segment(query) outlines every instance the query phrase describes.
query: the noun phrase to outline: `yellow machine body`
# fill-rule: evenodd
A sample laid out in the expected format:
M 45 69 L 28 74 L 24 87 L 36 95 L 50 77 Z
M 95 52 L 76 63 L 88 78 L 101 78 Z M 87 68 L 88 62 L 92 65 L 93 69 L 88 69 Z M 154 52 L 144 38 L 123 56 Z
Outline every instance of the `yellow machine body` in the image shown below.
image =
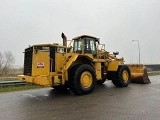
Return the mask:
M 117 53 L 111 54 L 105 50 L 105 44 L 99 44 L 99 39 L 95 37 L 86 35 L 79 36 L 72 39 L 68 47 L 66 43 L 67 42 L 66 37 L 62 34 L 63 41 L 63 45 L 55 44 L 39 44 L 31 46 L 25 49 L 24 54 L 24 75 L 18 75 L 17 78 L 21 80 L 35 84 L 46 86 L 52 86 L 52 87 L 68 85 L 68 82 L 71 90 L 72 91 L 79 94 L 86 94 L 90 93 L 93 89 L 95 85 L 95 80 L 100 84 L 104 82 L 106 78 L 109 79 L 113 79 L 112 83 L 118 86 L 127 86 L 130 78 L 130 71 L 131 73 L 131 78 L 134 80 L 131 82 L 137 82 L 136 80 L 146 83 L 150 82 L 144 82 L 143 78 L 145 77 L 149 80 L 147 74 L 146 68 L 142 65 L 127 65 L 128 67 L 124 66 L 124 62 L 123 57 L 119 59 L 116 57 Z M 120 81 L 122 83 L 116 82 L 115 74 L 119 74 L 120 78 L 125 79 Z M 82 86 L 78 86 L 79 83 Z M 76 79 L 73 81 L 71 80 Z M 79 79 L 79 81 L 76 80 Z

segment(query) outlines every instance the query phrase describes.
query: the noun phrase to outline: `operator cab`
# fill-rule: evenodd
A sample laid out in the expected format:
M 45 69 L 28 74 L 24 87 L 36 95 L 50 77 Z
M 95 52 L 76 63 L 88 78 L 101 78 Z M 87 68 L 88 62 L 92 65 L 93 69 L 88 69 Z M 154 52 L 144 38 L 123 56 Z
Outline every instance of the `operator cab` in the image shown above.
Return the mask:
M 95 37 L 86 35 L 81 35 L 83 36 L 80 36 L 73 38 L 74 42 L 73 46 L 73 50 L 75 53 L 84 54 L 93 54 L 93 56 L 96 56 L 97 54 L 97 44 L 99 44 L 99 39 Z

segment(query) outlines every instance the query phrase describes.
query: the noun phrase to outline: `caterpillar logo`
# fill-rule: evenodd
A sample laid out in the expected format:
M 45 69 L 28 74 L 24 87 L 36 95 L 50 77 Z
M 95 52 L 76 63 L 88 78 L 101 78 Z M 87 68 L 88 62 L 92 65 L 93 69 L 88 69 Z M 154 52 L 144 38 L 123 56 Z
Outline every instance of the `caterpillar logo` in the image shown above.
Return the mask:
M 44 68 L 44 62 L 37 62 L 37 68 Z

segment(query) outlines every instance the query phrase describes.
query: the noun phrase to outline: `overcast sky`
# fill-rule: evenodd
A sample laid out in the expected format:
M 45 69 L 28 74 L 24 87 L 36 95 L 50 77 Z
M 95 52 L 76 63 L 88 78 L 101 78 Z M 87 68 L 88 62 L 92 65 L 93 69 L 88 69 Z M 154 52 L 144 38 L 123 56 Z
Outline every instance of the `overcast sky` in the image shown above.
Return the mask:
M 102 43 L 106 44 L 106 50 L 110 52 L 119 51 L 118 57 L 124 57 L 126 63 L 138 63 L 138 41 L 130 42 L 133 40 L 139 40 L 140 45 L 141 59 L 141 63 L 146 64 L 160 63 L 160 8 L 160 0 L 0 0 L 0 52 L 7 51 L 12 51 L 15 57 L 16 61 L 15 65 L 23 65 L 24 57 L 23 52 L 25 48 L 29 45 L 45 43 L 62 43 L 61 33 L 64 32 L 68 39 L 84 34 L 86 34 L 98 37 Z

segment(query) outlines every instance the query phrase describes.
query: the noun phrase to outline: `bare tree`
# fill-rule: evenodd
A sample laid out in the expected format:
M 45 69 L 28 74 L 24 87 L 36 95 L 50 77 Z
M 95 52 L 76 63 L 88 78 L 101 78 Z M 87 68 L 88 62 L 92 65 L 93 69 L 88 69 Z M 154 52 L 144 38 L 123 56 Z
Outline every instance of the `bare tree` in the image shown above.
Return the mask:
M 3 61 L 3 56 L 1 52 L 0 53 L 0 71 L 2 69 Z
M 0 58 L 1 60 L 0 61 L 1 66 L 0 67 L 1 67 L 1 76 L 3 74 L 7 75 L 8 72 L 13 64 L 13 63 L 15 63 L 15 59 L 11 51 L 5 51 L 3 55 L 2 54 L 0 54 Z M 1 58 L 2 58 L 2 59 Z

